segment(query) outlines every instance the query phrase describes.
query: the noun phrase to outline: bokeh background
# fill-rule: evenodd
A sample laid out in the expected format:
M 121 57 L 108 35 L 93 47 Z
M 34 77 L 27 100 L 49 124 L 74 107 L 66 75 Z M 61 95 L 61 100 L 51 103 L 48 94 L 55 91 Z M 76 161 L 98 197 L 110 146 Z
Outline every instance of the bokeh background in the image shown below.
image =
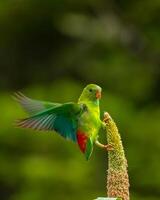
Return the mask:
M 13 123 L 15 119 L 26 116 L 19 106 L 9 96 L 15 91 L 20 91 L 33 98 L 53 101 L 57 102 L 76 101 L 84 86 L 89 83 L 98 83 L 103 89 L 103 97 L 101 101 L 102 116 L 104 110 L 108 111 L 115 120 L 121 133 L 129 165 L 131 200 L 160 200 L 160 94 L 159 90 L 160 82 L 160 1 L 156 0 L 127 1 L 101 0 L 0 0 L 0 122 L 0 200 L 50 200 L 54 199 L 75 200 L 90 200 L 100 196 L 105 196 L 107 157 L 106 153 L 96 148 L 90 161 L 86 162 L 76 145 L 53 133 L 36 132 L 14 128 Z M 105 143 L 106 139 L 102 131 L 100 140 Z

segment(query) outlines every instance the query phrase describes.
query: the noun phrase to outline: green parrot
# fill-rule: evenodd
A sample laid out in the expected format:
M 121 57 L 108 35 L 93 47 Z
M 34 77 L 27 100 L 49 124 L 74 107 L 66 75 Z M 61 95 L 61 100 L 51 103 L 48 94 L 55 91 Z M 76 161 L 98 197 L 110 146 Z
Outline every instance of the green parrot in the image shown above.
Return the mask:
M 31 128 L 35 130 L 52 131 L 56 132 L 65 138 L 73 141 L 78 144 L 81 151 L 85 156 L 88 161 L 92 153 L 94 144 L 98 146 L 107 150 L 109 150 L 112 148 L 108 145 L 101 144 L 98 140 L 98 135 L 100 128 L 106 125 L 101 121 L 100 116 L 99 100 L 101 97 L 101 93 L 102 89 L 98 85 L 92 84 L 88 84 L 83 90 L 78 100 L 78 103 L 71 102 L 62 104 L 58 103 L 47 102 L 36 100 L 31 99 L 25 96 L 21 93 L 15 93 L 14 97 L 21 105 L 24 109 L 29 115 L 29 117 L 24 119 L 19 120 L 15 121 L 17 126 L 23 128 Z

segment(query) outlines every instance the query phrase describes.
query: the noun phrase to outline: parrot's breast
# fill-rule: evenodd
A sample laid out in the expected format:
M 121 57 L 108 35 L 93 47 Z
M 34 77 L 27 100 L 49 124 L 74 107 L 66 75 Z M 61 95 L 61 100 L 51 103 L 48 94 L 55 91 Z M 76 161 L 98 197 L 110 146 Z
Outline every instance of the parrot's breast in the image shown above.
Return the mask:
M 87 160 L 89 159 L 92 153 L 93 149 L 93 145 L 95 141 L 97 138 L 98 134 L 101 124 L 99 108 L 100 107 L 96 105 L 91 102 L 92 103 L 86 102 L 88 103 L 82 102 L 79 103 L 83 103 L 86 107 L 85 111 L 83 112 L 79 118 L 78 122 L 77 137 L 77 142 L 82 152 L 84 153 Z
M 83 113 L 79 119 L 78 124 L 78 129 L 85 133 L 88 137 L 92 139 L 93 142 L 96 138 L 98 134 L 100 127 L 101 123 L 99 115 L 99 110 L 91 108 L 88 107 L 87 111 Z

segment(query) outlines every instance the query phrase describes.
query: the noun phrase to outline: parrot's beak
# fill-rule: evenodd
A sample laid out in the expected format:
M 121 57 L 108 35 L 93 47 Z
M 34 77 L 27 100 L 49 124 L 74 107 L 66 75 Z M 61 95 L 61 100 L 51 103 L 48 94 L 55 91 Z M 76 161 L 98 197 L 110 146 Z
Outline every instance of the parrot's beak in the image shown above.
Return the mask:
M 101 91 L 97 90 L 96 94 L 96 98 L 99 99 L 101 99 Z

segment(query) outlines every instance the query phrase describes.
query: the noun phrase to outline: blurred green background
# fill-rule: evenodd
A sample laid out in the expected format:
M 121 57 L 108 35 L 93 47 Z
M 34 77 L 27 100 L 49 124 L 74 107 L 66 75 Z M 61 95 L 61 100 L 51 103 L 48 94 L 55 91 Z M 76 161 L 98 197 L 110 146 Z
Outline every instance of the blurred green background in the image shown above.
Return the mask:
M 102 116 L 104 110 L 109 112 L 115 120 L 121 133 L 129 165 L 131 200 L 160 200 L 160 95 L 159 91 L 160 81 L 160 0 L 154 0 L 128 1 L 102 0 L 0 0 L 0 103 L 1 107 L 0 126 L 0 200 L 51 200 L 55 199 L 74 200 L 91 200 L 99 196 L 105 196 L 107 157 L 106 153 L 96 148 L 90 161 L 86 162 L 76 145 L 65 140 L 56 134 L 36 132 L 14 128 L 13 120 L 26 116 L 19 106 L 9 96 L 15 91 L 19 90 L 30 97 L 37 99 L 49 100 L 57 102 L 76 101 L 84 86 L 89 83 L 96 83 L 103 88 L 103 97 L 101 101 Z M 105 136 L 101 132 L 101 139 L 105 144 Z

